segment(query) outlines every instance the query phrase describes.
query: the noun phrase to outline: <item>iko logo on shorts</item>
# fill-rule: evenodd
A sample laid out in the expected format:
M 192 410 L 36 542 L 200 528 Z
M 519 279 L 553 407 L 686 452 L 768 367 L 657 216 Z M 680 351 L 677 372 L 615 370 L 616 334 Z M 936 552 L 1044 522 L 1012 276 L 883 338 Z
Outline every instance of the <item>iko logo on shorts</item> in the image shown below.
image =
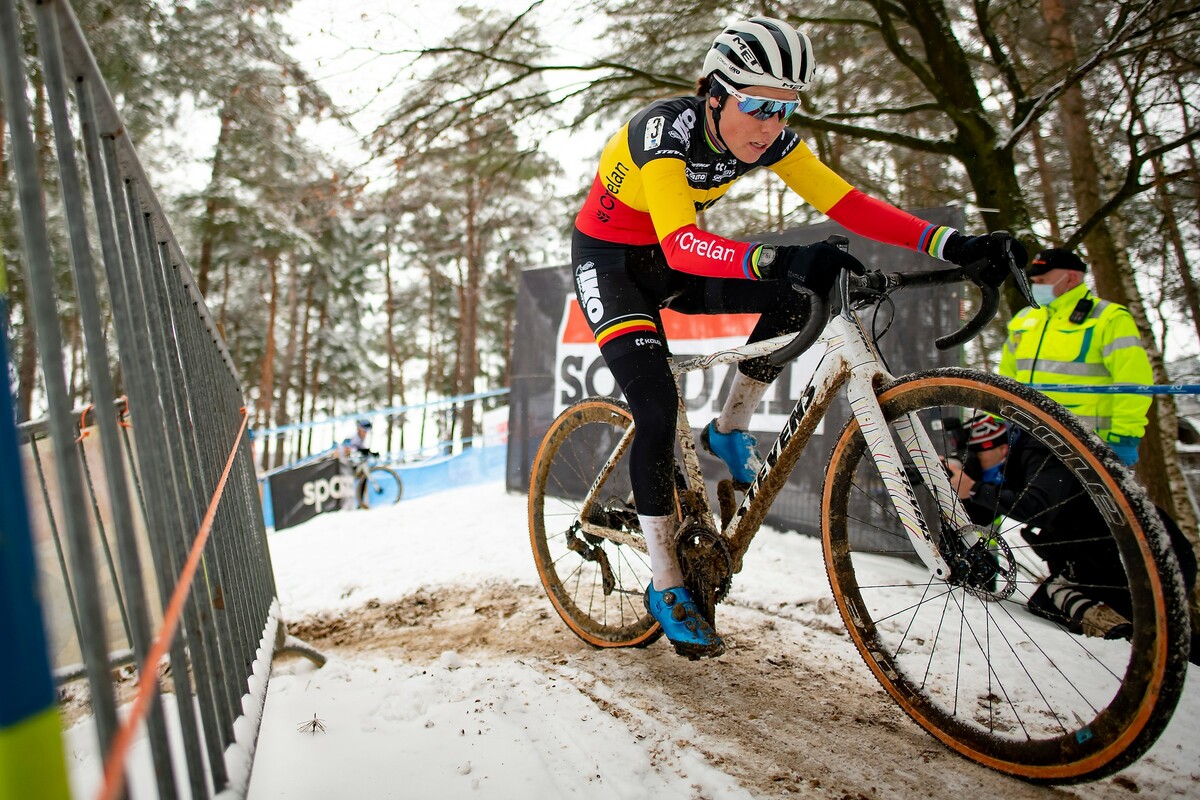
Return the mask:
M 595 267 L 593 261 L 589 261 L 577 266 L 575 276 L 578 296 L 581 305 L 584 309 L 589 321 L 593 324 L 597 323 L 603 317 L 604 309 L 600 295 Z

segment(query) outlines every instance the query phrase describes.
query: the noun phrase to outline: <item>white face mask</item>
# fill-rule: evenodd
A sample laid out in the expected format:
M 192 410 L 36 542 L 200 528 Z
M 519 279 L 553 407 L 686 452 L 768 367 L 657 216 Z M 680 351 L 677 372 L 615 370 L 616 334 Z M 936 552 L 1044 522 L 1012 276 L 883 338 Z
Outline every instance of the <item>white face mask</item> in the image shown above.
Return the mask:
M 1046 306 L 1053 302 L 1055 298 L 1055 288 L 1053 284 L 1031 284 L 1030 288 L 1032 296 L 1039 306 Z
M 1039 283 L 1032 283 L 1030 287 L 1032 296 L 1039 306 L 1046 306 L 1052 303 L 1058 294 L 1057 287 L 1066 276 L 1061 276 L 1058 280 L 1052 283 L 1045 284 Z

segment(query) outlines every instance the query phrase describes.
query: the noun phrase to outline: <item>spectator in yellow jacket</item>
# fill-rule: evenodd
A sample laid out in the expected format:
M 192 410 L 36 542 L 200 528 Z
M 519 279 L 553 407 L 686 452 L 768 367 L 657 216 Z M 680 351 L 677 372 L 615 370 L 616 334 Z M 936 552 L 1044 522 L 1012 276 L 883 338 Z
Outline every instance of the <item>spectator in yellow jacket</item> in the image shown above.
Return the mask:
M 1152 370 L 1136 324 L 1126 307 L 1096 297 L 1084 283 L 1087 265 L 1072 251 L 1057 248 L 1044 250 L 1035 257 L 1028 268 L 1034 298 L 1042 308 L 1026 307 L 1011 320 L 999 367 L 1000 373 L 1026 384 L 1066 384 L 1082 387 L 1153 383 Z M 1047 391 L 1047 395 L 1073 412 L 1105 441 L 1128 467 L 1138 461 L 1138 446 L 1145 432 L 1151 396 L 1080 391 L 1063 392 Z

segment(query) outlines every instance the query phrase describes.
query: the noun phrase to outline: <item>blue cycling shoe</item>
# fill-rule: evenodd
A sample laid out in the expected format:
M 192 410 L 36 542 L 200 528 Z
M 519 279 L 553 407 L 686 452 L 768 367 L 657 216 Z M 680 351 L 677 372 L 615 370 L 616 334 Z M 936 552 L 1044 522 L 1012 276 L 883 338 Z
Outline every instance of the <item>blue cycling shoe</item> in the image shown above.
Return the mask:
M 728 467 L 734 482 L 743 486 L 750 486 L 763 463 L 757 447 L 757 439 L 747 431 L 735 430 L 724 434 L 715 429 L 715 419 L 702 430 L 701 441 L 705 449 L 722 460 Z
M 644 600 L 647 610 L 661 625 L 665 634 L 680 655 L 684 655 L 693 660 L 703 657 L 718 657 L 726 650 L 723 641 L 709 623 L 704 619 L 686 587 L 675 587 L 660 591 L 655 589 L 652 580 L 647 586 Z

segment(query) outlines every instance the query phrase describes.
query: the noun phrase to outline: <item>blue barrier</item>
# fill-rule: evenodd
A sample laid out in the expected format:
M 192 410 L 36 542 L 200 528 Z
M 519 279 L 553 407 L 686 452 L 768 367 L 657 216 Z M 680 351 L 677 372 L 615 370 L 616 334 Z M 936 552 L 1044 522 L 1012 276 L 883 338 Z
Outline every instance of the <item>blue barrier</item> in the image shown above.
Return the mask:
M 1084 386 L 1072 384 L 1029 384 L 1029 387 L 1042 392 L 1052 391 L 1057 392 L 1081 392 L 1107 394 L 1179 395 L 1190 394 L 1200 394 L 1200 384 L 1139 385 L 1131 384 L 1090 385 Z
M 253 439 L 264 439 L 282 434 L 301 431 L 320 426 L 333 425 L 363 418 L 395 416 L 405 413 L 429 409 L 442 409 L 459 405 L 466 402 L 493 398 L 508 395 L 511 389 L 504 388 L 467 395 L 456 396 L 435 401 L 374 409 L 370 411 L 360 411 L 308 422 L 290 424 L 276 427 L 250 431 Z
M 5 487 L 0 493 L 0 642 L 4 642 L 4 653 L 0 660 L 0 800 L 30 797 L 69 798 L 68 779 L 38 583 L 34 544 L 30 527 L 17 440 L 7 354 L 8 332 L 6 322 L 7 289 L 3 259 L 0 255 L 0 482 Z
M 386 464 L 399 474 L 402 482 L 402 502 L 449 489 L 504 479 L 507 459 L 507 444 L 471 448 L 455 455 L 431 459 L 413 464 Z M 275 527 L 269 481 L 259 478 L 266 527 Z

